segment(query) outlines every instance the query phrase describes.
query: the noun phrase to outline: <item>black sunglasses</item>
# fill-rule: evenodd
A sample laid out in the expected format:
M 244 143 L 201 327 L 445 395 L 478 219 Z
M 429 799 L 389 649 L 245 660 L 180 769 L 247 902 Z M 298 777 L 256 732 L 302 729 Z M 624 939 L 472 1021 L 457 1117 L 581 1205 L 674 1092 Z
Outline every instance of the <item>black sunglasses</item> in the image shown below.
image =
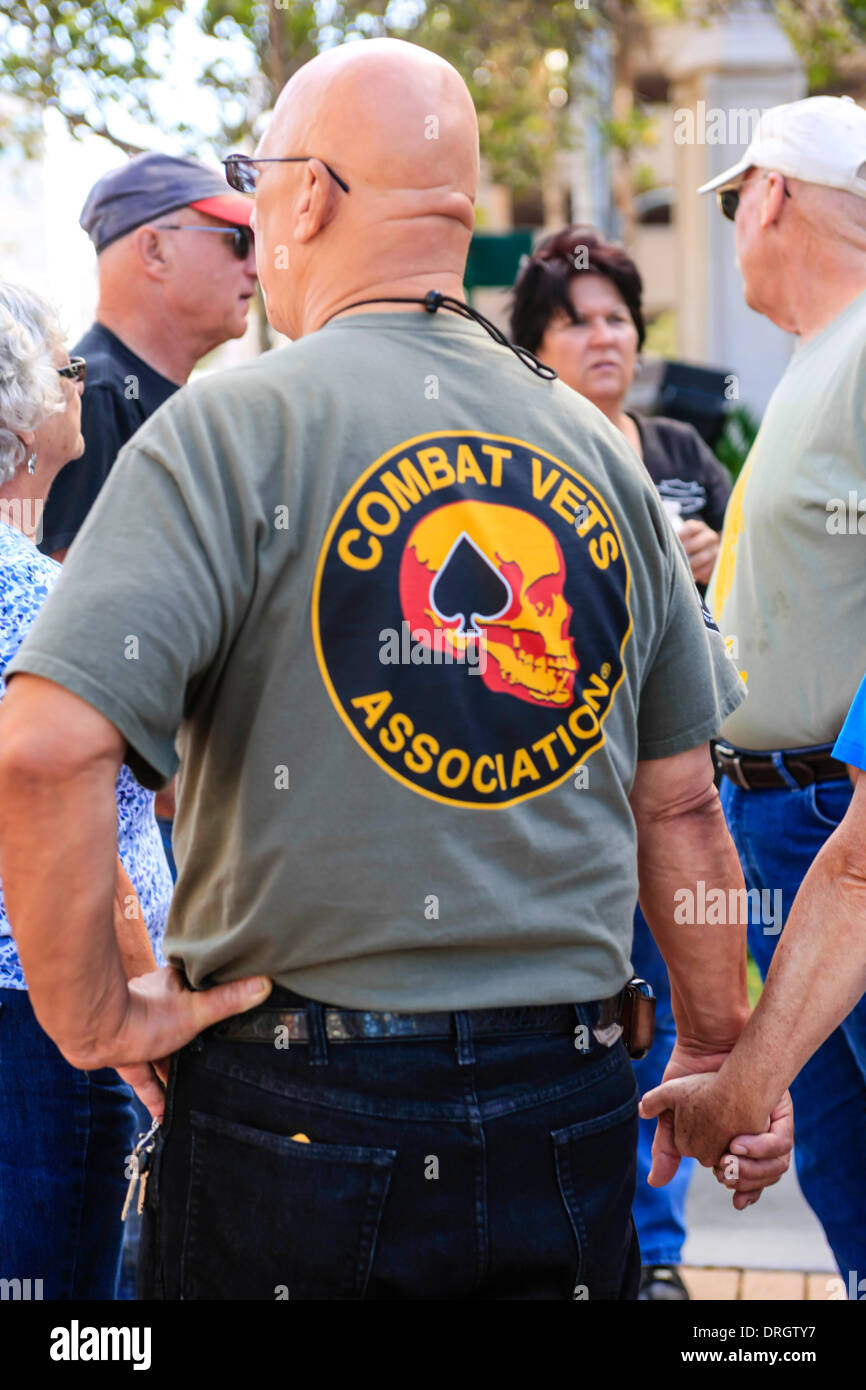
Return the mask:
M 58 374 L 62 377 L 78 381 L 84 382 L 86 378 L 86 360 L 82 357 L 73 357 L 67 365 L 57 368 Z
M 734 221 L 736 216 L 742 190 L 742 186 L 735 188 L 729 188 L 717 191 L 718 204 L 723 215 L 730 221 Z M 791 197 L 787 184 L 783 184 L 785 196 L 789 198 Z
M 226 173 L 226 179 L 232 189 L 249 194 L 255 193 L 258 176 L 257 164 L 269 162 L 304 162 L 317 156 L 300 156 L 277 158 L 254 159 L 242 154 L 232 154 L 222 160 Z M 325 162 L 321 161 L 331 176 L 344 191 L 348 193 L 350 188 L 341 177 Z
M 171 230 L 187 230 L 216 233 L 223 235 L 231 235 L 233 239 L 231 249 L 236 258 L 243 261 L 249 256 L 253 241 L 253 234 L 251 229 L 245 226 L 208 227 L 195 224 L 153 224 L 160 229 Z

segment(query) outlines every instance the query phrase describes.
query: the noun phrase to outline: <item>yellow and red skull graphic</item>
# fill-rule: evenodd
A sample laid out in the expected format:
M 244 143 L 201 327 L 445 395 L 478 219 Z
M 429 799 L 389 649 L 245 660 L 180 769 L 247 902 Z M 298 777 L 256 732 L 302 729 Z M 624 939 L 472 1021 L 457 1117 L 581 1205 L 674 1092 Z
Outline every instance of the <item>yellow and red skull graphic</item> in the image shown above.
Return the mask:
M 573 701 L 575 676 L 579 667 L 569 629 L 573 610 L 564 596 L 565 562 L 559 543 L 545 524 L 526 510 L 499 504 L 463 501 L 441 507 L 417 522 L 406 543 L 400 567 L 399 589 L 402 612 L 416 639 L 423 636 L 432 646 L 437 629 L 453 645 L 455 659 L 462 660 L 469 640 L 483 641 L 487 660 L 479 669 L 487 688 L 544 707 L 570 706 Z M 464 602 L 460 597 L 461 576 L 466 592 Z

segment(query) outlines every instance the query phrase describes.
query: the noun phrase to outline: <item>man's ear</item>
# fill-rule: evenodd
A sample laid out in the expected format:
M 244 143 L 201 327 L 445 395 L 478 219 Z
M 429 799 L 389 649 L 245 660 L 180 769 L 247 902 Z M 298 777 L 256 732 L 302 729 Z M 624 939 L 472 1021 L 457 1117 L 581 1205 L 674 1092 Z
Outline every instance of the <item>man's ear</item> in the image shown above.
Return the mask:
M 168 243 L 168 238 L 164 236 L 158 228 L 146 223 L 133 233 L 133 243 L 136 256 L 144 272 L 154 278 L 163 279 L 168 275 L 171 267 L 171 260 Z
M 760 227 L 764 229 L 779 221 L 786 198 L 785 191 L 785 183 L 783 177 L 775 172 L 771 172 L 765 182 L 765 191 L 761 202 L 760 213 Z
M 309 241 L 331 222 L 337 211 L 337 191 L 335 183 L 324 164 L 319 159 L 311 159 L 305 163 L 301 195 L 297 207 L 293 239 L 301 244 Z

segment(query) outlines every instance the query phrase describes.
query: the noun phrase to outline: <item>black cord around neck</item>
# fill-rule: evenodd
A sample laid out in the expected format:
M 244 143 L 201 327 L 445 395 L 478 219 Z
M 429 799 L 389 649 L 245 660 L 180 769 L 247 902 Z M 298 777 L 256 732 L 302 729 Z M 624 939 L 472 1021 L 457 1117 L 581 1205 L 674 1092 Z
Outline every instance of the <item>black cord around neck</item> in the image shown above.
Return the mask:
M 406 297 L 389 297 L 365 299 L 343 307 L 324 321 L 323 326 L 338 314 L 349 309 L 375 303 L 413 303 L 421 305 L 431 314 L 444 307 L 476 322 L 499 344 L 508 348 L 531 370 L 544 379 L 555 380 L 558 374 L 553 368 L 543 363 L 529 350 L 509 341 L 499 328 L 466 303 L 436 290 L 430 290 L 424 298 Z

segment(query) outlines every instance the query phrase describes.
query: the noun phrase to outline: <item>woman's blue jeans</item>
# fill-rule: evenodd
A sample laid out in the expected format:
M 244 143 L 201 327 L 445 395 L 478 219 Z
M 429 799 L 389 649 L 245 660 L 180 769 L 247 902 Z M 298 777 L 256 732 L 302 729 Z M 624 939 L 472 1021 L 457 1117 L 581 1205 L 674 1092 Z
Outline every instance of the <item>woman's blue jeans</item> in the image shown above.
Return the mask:
M 695 1165 L 695 1159 L 683 1159 L 674 1178 L 663 1188 L 651 1188 L 646 1181 L 652 1165 L 652 1145 L 657 1121 L 640 1119 L 639 1126 L 636 1187 L 633 1216 L 639 1239 L 642 1265 L 677 1265 L 681 1262 L 682 1248 L 686 1233 L 685 1210 L 688 1188 Z M 634 938 L 631 957 L 635 974 L 651 983 L 657 999 L 654 1045 L 646 1058 L 633 1064 L 640 1095 L 660 1084 L 676 1040 L 676 1031 L 671 1004 L 670 986 L 666 966 L 641 910 L 637 907 L 634 924 Z
M 70 1066 L 36 1020 L 26 990 L 0 989 L 0 1279 L 42 1280 L 41 1293 L 44 1300 L 114 1299 L 122 1239 L 121 1211 L 127 1187 L 123 1163 L 132 1146 L 134 1121 L 129 1089 L 111 1068 L 86 1073 Z
M 821 1223 L 846 1283 L 852 1270 L 862 1277 L 866 1268 L 866 996 L 806 1064 L 791 1087 L 795 1120 L 795 1161 L 802 1191 Z M 767 905 L 772 905 L 774 892 L 781 891 L 781 922 L 786 920 L 798 888 L 815 856 L 845 815 L 853 792 L 847 777 L 799 789 L 791 777 L 791 789 L 742 790 L 724 776 L 720 792 L 725 815 L 741 861 L 747 887 L 769 891 Z M 752 902 L 748 941 L 763 976 L 767 973 L 781 927 Z M 839 971 L 852 968 L 852 962 L 839 960 Z M 781 775 L 790 776 L 778 760 Z

